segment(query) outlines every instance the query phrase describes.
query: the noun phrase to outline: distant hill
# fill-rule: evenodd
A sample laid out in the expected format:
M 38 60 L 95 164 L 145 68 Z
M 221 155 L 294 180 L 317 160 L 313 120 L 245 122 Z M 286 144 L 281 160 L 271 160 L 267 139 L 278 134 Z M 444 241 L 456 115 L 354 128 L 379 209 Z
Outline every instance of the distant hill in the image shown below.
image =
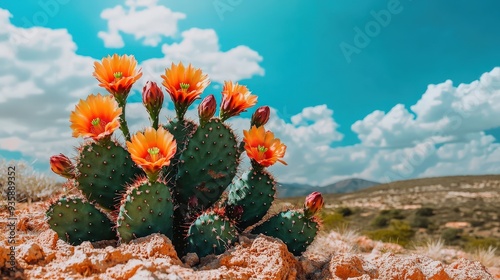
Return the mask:
M 348 193 L 353 192 L 374 186 L 379 184 L 379 183 L 357 178 L 343 180 L 323 187 L 314 186 L 303 184 L 279 184 L 278 189 L 278 197 L 281 198 L 290 197 L 305 196 L 312 192 L 317 191 L 321 192 L 322 194 L 341 193 Z

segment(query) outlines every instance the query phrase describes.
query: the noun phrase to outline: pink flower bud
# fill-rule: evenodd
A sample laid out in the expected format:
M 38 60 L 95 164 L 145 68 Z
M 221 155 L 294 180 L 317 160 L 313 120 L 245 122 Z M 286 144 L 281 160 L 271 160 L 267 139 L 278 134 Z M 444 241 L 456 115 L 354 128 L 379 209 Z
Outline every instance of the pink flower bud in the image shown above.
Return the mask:
M 147 81 L 143 89 L 142 93 L 143 103 L 148 110 L 150 112 L 155 111 L 159 111 L 163 104 L 164 99 L 164 95 L 162 91 L 157 85 L 156 83 L 151 81 Z
M 200 123 L 203 123 L 208 121 L 214 116 L 216 109 L 216 105 L 217 107 L 216 101 L 214 95 L 210 95 L 206 97 L 202 100 L 202 101 L 198 107 L 198 112 L 200 119 Z
M 321 193 L 317 192 L 313 192 L 306 197 L 304 205 L 304 209 L 305 213 L 307 216 L 311 216 L 315 214 L 322 209 L 323 205 L 324 205 L 324 201 Z
M 252 116 L 251 121 L 251 126 L 254 126 L 259 127 L 264 125 L 268 122 L 270 115 L 270 108 L 267 106 L 262 106 L 257 109 Z
M 73 164 L 69 158 L 62 154 L 57 155 L 53 156 L 50 159 L 50 166 L 52 171 L 57 174 L 61 176 L 66 178 L 71 179 L 75 178 L 75 168 Z

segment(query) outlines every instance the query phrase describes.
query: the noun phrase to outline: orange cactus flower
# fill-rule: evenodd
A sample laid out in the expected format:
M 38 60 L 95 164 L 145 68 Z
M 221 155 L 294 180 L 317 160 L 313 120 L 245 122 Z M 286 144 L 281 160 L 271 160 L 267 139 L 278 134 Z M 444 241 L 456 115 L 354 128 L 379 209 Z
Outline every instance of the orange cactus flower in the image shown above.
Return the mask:
M 172 134 L 160 126 L 158 131 L 151 127 L 147 128 L 144 133 L 139 132 L 134 135 L 131 140 L 126 143 L 132 159 L 135 163 L 143 168 L 151 181 L 155 181 L 162 167 L 170 164 L 170 160 L 176 154 L 176 142 Z
M 112 96 L 109 95 L 105 96 L 99 95 L 89 95 L 86 100 L 80 100 L 70 115 L 70 126 L 73 131 L 72 137 L 90 137 L 96 141 L 112 134 L 120 125 L 119 118 L 122 110 Z
M 221 104 L 220 113 L 220 117 L 223 121 L 233 116 L 236 116 L 245 111 L 249 108 L 253 106 L 257 103 L 257 96 L 251 94 L 251 93 L 246 86 L 240 85 L 237 83 L 234 84 L 230 81 L 226 81 L 223 86 L 222 95 L 223 95 Z
M 244 130 L 244 137 L 245 149 L 249 158 L 257 163 L 262 166 L 267 167 L 272 165 L 278 161 L 286 165 L 288 164 L 284 161 L 280 159 L 284 157 L 286 150 L 286 145 L 281 143 L 280 139 L 274 137 L 273 133 L 269 131 L 265 131 L 263 126 L 258 127 L 254 126 L 248 131 Z
M 194 69 L 190 63 L 187 68 L 181 62 L 177 65 L 172 63 L 171 68 L 165 70 L 165 75 L 160 75 L 163 79 L 163 83 L 175 106 L 178 119 L 182 119 L 189 106 L 197 99 L 199 99 L 203 91 L 210 83 L 207 75 L 202 73 L 201 69 Z
M 110 56 L 103 58 L 101 62 L 94 62 L 94 70 L 93 75 L 101 83 L 98 85 L 104 88 L 115 97 L 118 101 L 124 103 L 132 86 L 142 75 L 141 69 L 136 69 L 137 63 L 133 55 L 125 55 L 119 56 L 115 53 L 112 57 Z

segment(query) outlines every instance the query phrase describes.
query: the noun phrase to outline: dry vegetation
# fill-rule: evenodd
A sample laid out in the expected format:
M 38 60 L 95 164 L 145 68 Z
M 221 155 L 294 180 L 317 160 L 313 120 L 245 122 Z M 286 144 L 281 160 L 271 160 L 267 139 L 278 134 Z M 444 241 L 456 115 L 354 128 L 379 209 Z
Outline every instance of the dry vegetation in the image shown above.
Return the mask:
M 395 182 L 387 184 L 383 184 L 350 194 L 325 195 L 325 208 L 322 213 L 325 230 L 345 228 L 357 231 L 373 239 L 396 243 L 408 248 L 418 248 L 427 247 L 430 252 L 437 252 L 440 246 L 464 250 L 476 258 L 487 259 L 489 255 L 499 254 L 500 242 L 500 175 L 489 175 L 487 176 L 461 176 L 419 179 Z M 274 209 L 293 205 L 298 206 L 303 199 L 299 198 L 280 199 Z

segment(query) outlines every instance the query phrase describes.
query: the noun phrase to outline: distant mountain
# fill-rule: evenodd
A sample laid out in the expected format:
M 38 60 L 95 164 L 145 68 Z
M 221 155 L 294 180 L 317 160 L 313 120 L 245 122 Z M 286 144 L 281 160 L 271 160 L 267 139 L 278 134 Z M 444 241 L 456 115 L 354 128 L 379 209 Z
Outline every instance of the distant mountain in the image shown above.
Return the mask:
M 341 193 L 346 193 L 353 192 L 374 186 L 379 184 L 379 183 L 357 178 L 343 180 L 323 187 L 314 186 L 303 184 L 299 184 L 293 183 L 289 184 L 285 183 L 278 186 L 278 197 L 281 198 L 290 197 L 305 196 L 312 192 L 317 191 L 321 192 L 322 194 Z

